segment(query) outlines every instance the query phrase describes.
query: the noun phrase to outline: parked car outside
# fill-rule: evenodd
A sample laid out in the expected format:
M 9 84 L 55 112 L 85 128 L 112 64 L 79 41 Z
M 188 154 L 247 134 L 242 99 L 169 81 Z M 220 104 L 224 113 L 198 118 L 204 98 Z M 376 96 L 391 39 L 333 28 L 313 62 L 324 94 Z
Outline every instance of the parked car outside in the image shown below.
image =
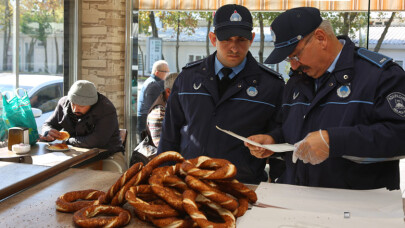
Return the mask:
M 38 131 L 41 135 L 42 129 L 42 125 L 49 117 L 53 113 L 56 106 L 59 100 L 63 95 L 63 76 L 43 75 L 34 75 L 21 74 L 19 77 L 19 87 L 26 90 L 30 99 L 31 105 L 33 109 L 34 114 L 37 125 Z M 15 96 L 15 76 L 8 73 L 0 73 L 0 92 L 4 95 L 6 95 L 8 99 L 10 99 Z M 19 89 L 19 95 L 23 97 L 23 92 Z M 39 110 L 35 110 L 38 109 L 42 111 L 42 115 Z

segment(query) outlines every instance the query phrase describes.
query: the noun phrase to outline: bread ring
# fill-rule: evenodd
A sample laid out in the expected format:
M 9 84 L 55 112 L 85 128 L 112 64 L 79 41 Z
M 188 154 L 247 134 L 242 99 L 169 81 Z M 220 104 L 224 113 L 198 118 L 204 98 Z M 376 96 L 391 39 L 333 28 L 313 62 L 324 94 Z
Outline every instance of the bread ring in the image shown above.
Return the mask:
M 180 154 L 180 153 L 173 151 L 168 151 L 158 155 L 149 162 L 146 166 L 149 166 L 153 168 L 151 169 L 154 169 L 167 162 L 169 162 L 173 161 L 181 163 L 182 162 L 185 160 Z
M 152 223 L 156 226 L 159 227 L 182 228 L 186 228 L 193 227 L 197 226 L 195 222 L 190 218 L 186 219 L 182 219 L 175 217 L 169 217 L 165 218 L 151 218 Z
M 229 196 L 225 193 L 206 184 L 200 180 L 192 176 L 188 175 L 189 176 L 186 176 L 185 180 L 188 186 L 214 202 L 217 203 L 226 209 L 232 211 L 236 210 L 238 207 L 238 202 L 233 198 Z
M 233 214 L 229 211 L 208 200 L 208 199 L 199 194 L 197 198 L 197 193 L 191 190 L 187 190 L 183 192 L 183 205 L 185 210 L 196 223 L 201 227 L 223 228 L 235 227 L 235 218 Z M 213 209 L 222 217 L 225 223 L 215 223 L 207 220 L 206 216 L 200 211 L 197 206 L 196 201 L 200 203 L 204 204 Z
M 138 162 L 130 167 L 127 171 L 123 173 L 119 179 L 118 179 L 114 185 L 112 185 L 105 195 L 99 198 L 101 204 L 109 204 L 117 192 L 133 177 L 142 169 L 143 165 L 141 162 Z
M 249 200 L 246 198 L 239 198 L 238 201 L 239 205 L 237 209 L 236 210 L 231 213 L 233 213 L 235 217 L 239 217 L 243 216 L 248 209 L 249 205 Z
M 63 141 L 65 140 L 68 140 L 70 138 L 70 134 L 66 131 L 60 131 L 59 134 L 60 132 L 60 136 L 57 138 L 55 139 Z
M 118 192 L 113 198 L 111 201 L 111 205 L 121 205 L 125 203 L 125 194 L 129 189 L 131 186 L 135 186 L 141 183 L 149 177 L 152 171 L 152 167 L 148 166 L 146 166 L 142 169 L 125 184 Z
M 171 175 L 176 175 L 180 174 L 180 167 L 182 163 L 177 163 L 176 165 L 170 166 L 166 166 L 158 167 L 153 170 L 151 175 L 153 175 L 157 173 L 165 173 Z
M 149 183 L 151 187 L 153 192 L 168 203 L 169 205 L 180 212 L 184 212 L 182 200 L 182 195 L 180 194 L 176 194 L 176 191 L 167 187 L 164 187 L 163 182 L 164 184 L 164 179 L 169 175 L 161 175 L 161 173 L 156 174 L 158 175 L 152 175 L 149 179 Z
M 227 160 L 223 159 L 219 159 L 211 158 L 205 156 L 201 156 L 194 159 L 187 160 L 181 164 L 180 173 L 184 175 L 189 175 L 203 179 L 212 179 L 210 180 L 219 179 L 224 179 L 231 178 L 235 176 L 237 171 L 235 166 Z M 208 170 L 202 170 L 206 168 Z
M 142 200 L 137 197 L 137 193 L 151 193 L 153 192 L 150 185 L 139 185 L 137 186 L 133 186 L 129 188 L 129 189 L 126 193 L 125 197 L 128 203 L 130 203 L 137 210 L 142 212 L 149 216 L 156 218 L 170 217 L 177 216 L 180 214 L 179 213 L 168 205 L 153 205 L 146 202 Z
M 56 201 L 56 210 L 63 212 L 74 212 L 88 206 L 93 205 L 100 196 L 105 194 L 104 192 L 96 190 L 90 189 L 87 190 L 77 191 L 68 192 L 60 196 Z M 80 200 L 81 201 L 76 201 L 76 200 Z
M 120 227 L 128 224 L 131 218 L 130 213 L 126 210 L 119 207 L 114 206 L 100 205 L 91 205 L 93 206 L 86 207 L 74 213 L 73 220 L 75 224 L 81 227 L 110 227 L 108 228 L 116 227 Z M 111 216 L 95 217 L 99 214 L 106 215 L 117 215 L 112 217 Z
M 238 203 L 239 205 L 237 209 L 231 212 L 233 213 L 235 217 L 239 217 L 243 216 L 248 209 L 249 205 L 249 201 L 248 198 L 239 192 L 238 192 L 230 187 L 230 186 L 219 185 L 215 183 L 212 181 L 205 180 L 204 183 L 208 184 L 207 185 L 216 189 L 219 189 L 224 192 L 230 194 L 236 198 L 238 199 Z M 216 182 L 220 181 L 218 180 L 214 181 Z M 240 183 L 240 184 L 244 185 L 241 183 Z
M 225 192 L 229 193 L 234 196 L 239 198 L 239 196 L 235 194 L 237 194 L 238 193 L 248 198 L 251 203 L 255 203 L 257 200 L 257 196 L 255 192 L 242 183 L 241 183 L 235 179 L 231 180 L 215 180 L 216 183 L 220 185 L 221 190 L 225 191 Z

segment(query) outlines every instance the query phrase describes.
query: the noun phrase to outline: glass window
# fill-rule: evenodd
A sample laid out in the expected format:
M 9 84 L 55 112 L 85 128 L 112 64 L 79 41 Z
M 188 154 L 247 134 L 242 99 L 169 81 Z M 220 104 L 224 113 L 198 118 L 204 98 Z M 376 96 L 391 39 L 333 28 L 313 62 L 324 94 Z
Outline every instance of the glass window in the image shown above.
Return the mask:
M 32 101 L 37 100 L 33 107 L 38 108 L 49 102 L 57 101 L 63 94 L 64 34 L 64 1 L 45 1 L 35 0 L 31 1 L 11 0 L 0 1 L 0 87 L 2 91 L 14 91 L 16 87 L 22 88 L 26 89 Z M 56 106 L 43 107 L 43 112 L 52 112 Z M 59 82 L 54 85 L 46 84 L 55 80 Z M 19 28 L 12 28 L 17 21 Z M 39 129 L 43 122 L 37 122 Z M 13 17 L 13 13 L 18 13 L 17 17 Z M 13 62 L 14 56 L 18 63 Z M 12 45 L 16 40 L 16 46 Z M 14 68 L 18 65 L 18 69 Z
M 399 66 L 403 67 L 403 61 L 401 60 L 394 60 L 394 62 L 396 62 Z
M 43 113 L 47 112 L 54 111 L 59 100 L 62 96 L 62 82 L 60 83 L 52 84 L 39 89 L 39 90 L 30 97 L 31 105 L 32 107 L 41 109 Z
M 189 10 L 187 15 L 182 14 L 182 10 L 171 9 L 165 12 L 165 9 L 151 11 L 139 9 L 139 35 L 138 50 L 145 50 L 148 37 L 162 38 L 162 57 L 169 62 L 171 69 L 178 65 L 180 70 L 188 63 L 213 53 L 215 49 L 209 41 L 207 34 L 209 31 L 213 31 L 212 22 L 212 16 L 214 9 L 206 11 L 200 9 L 195 11 Z M 336 6 L 329 5 L 326 7 L 313 2 L 313 6 L 327 8 L 331 10 L 336 9 L 336 11 L 321 10 L 322 17 L 330 21 L 334 29 L 335 34 L 348 36 L 358 47 L 363 47 L 390 57 L 401 66 L 403 65 L 405 50 L 405 39 L 403 35 L 405 30 L 404 12 L 392 12 L 384 10 L 379 11 L 375 11 L 375 8 L 390 8 L 389 4 L 378 6 L 372 4 L 370 13 L 363 6 L 350 4 L 351 11 L 345 11 L 339 10 L 338 2 Z M 258 62 L 263 62 L 274 48 L 274 41 L 270 30 L 270 26 L 274 19 L 280 14 L 280 10 L 274 11 L 269 10 L 267 11 L 252 11 L 255 35 L 255 39 L 249 50 Z M 284 76 L 285 81 L 289 79 L 290 63 L 283 61 L 277 64 L 266 65 Z M 169 20 L 178 17 L 185 17 L 190 16 L 187 20 L 183 20 L 185 24 L 179 24 L 181 27 L 177 30 L 176 20 Z M 297 7 L 302 5 L 303 3 L 295 1 L 291 1 L 291 5 L 284 7 L 290 7 L 296 3 Z M 277 1 L 268 1 L 270 7 L 278 5 Z M 147 59 L 148 57 L 146 52 L 141 52 L 143 59 Z M 143 71 L 139 70 L 139 75 L 144 75 Z M 260 34 L 262 30 L 264 34 Z

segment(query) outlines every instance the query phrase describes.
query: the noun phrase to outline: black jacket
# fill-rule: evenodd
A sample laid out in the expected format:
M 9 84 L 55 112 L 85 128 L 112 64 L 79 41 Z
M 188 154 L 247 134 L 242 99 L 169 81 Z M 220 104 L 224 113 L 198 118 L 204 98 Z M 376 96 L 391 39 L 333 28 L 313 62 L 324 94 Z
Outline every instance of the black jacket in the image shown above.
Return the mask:
M 93 148 L 108 149 L 109 152 L 113 152 L 124 151 L 124 150 L 120 136 L 116 109 L 109 99 L 98 92 L 98 100 L 85 115 L 80 118 L 75 126 L 74 122 L 68 114 L 68 109 L 71 109 L 71 102 L 69 101 L 67 96 L 61 98 L 53 114 L 44 124 L 42 130 L 44 134 L 52 128 L 60 131 L 62 129 L 70 133 L 71 138 L 69 138 L 68 143 L 74 146 L 86 148 Z

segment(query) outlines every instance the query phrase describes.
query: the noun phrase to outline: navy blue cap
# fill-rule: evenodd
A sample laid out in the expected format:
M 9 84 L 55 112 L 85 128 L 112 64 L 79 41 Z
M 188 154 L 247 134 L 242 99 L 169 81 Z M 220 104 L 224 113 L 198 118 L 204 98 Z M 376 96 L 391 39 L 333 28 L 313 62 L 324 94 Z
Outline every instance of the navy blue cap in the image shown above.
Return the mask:
M 218 40 L 222 41 L 234 36 L 238 36 L 243 37 L 249 40 L 253 39 L 252 38 L 252 32 L 253 26 L 252 17 L 250 11 L 245 7 L 240 5 L 232 4 L 228 4 L 219 8 L 216 12 L 214 16 L 213 25 L 214 26 L 216 35 Z
M 293 8 L 282 13 L 275 19 L 271 25 L 272 35 L 273 33 L 274 44 L 275 48 L 265 61 L 265 63 L 270 64 L 274 64 L 278 63 L 282 61 L 293 52 L 299 41 L 304 37 L 309 34 L 317 28 L 318 28 L 322 21 L 319 9 L 311 7 L 300 7 L 296 8 Z

